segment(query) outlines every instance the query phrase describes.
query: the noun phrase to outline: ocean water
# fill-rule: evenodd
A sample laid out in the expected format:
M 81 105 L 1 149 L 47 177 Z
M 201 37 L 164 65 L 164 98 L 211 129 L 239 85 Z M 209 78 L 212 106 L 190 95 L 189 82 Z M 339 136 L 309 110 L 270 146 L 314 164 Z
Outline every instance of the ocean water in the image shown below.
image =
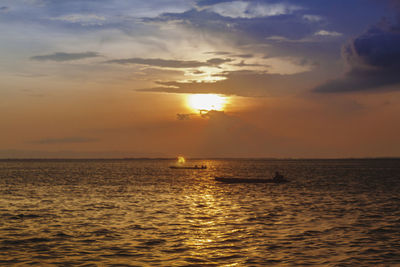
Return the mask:
M 167 167 L 176 163 L 171 160 L 62 160 L 0 161 L 0 265 L 7 266 L 195 266 L 369 266 L 400 266 L 400 160 L 393 159 L 365 160 L 247 160 L 191 160 L 187 164 L 208 165 L 207 170 L 174 170 Z M 224 176 L 269 178 L 278 170 L 291 181 L 286 184 L 225 184 L 214 181 L 213 176 Z

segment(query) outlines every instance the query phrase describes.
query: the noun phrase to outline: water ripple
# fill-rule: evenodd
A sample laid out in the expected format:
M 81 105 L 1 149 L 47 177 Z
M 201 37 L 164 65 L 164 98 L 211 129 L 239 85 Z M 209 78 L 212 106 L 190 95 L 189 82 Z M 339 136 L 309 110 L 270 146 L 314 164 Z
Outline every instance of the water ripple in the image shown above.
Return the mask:
M 307 265 L 326 266 L 395 266 L 400 264 L 400 212 L 399 208 L 400 192 L 400 160 L 193 160 L 193 164 L 208 166 L 207 170 L 197 171 L 190 170 L 174 171 L 168 168 L 171 162 L 164 160 L 133 160 L 61 161 L 0 161 L 0 265 L 117 266 L 303 266 Z M 260 185 L 248 184 L 228 185 L 214 181 L 213 176 L 270 177 L 277 170 L 281 171 L 292 181 L 284 185 Z

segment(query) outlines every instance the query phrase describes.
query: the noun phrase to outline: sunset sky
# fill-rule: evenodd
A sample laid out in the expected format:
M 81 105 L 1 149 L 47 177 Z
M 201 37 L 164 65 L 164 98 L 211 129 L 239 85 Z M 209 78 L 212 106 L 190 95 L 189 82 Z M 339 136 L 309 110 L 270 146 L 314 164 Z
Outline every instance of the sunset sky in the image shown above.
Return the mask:
M 298 158 L 331 157 L 369 157 L 400 156 L 400 0 L 257 0 L 253 1 L 201 0 L 0 0 L 0 158 L 24 158 L 65 157 L 69 158 L 146 157 L 173 157 L 179 155 L 190 157 L 293 157 Z

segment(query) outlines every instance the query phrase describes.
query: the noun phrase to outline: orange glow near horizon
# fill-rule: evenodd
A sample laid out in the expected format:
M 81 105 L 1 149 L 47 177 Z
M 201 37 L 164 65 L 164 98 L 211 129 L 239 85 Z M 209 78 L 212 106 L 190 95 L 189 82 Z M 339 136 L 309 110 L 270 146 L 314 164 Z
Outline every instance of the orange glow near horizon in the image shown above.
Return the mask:
M 187 100 L 187 104 L 191 109 L 198 110 L 203 110 L 208 111 L 212 110 L 223 111 L 228 101 L 227 97 L 219 95 L 213 94 L 191 94 L 193 95 L 189 95 Z

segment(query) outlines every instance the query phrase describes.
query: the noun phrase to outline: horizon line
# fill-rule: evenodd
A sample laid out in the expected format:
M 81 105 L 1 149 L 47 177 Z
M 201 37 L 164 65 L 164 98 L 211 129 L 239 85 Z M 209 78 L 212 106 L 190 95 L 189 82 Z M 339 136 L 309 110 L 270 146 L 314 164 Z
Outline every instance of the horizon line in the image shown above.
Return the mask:
M 186 160 L 377 160 L 392 159 L 399 160 L 400 157 L 392 156 L 384 157 L 303 157 L 241 157 L 186 157 Z M 104 160 L 176 160 L 176 157 L 118 157 L 102 158 L 98 158 L 86 157 L 78 158 L 48 157 L 34 157 L 30 158 L 0 158 L 0 161 L 42 161 L 51 160 L 55 161 L 68 160 Z

